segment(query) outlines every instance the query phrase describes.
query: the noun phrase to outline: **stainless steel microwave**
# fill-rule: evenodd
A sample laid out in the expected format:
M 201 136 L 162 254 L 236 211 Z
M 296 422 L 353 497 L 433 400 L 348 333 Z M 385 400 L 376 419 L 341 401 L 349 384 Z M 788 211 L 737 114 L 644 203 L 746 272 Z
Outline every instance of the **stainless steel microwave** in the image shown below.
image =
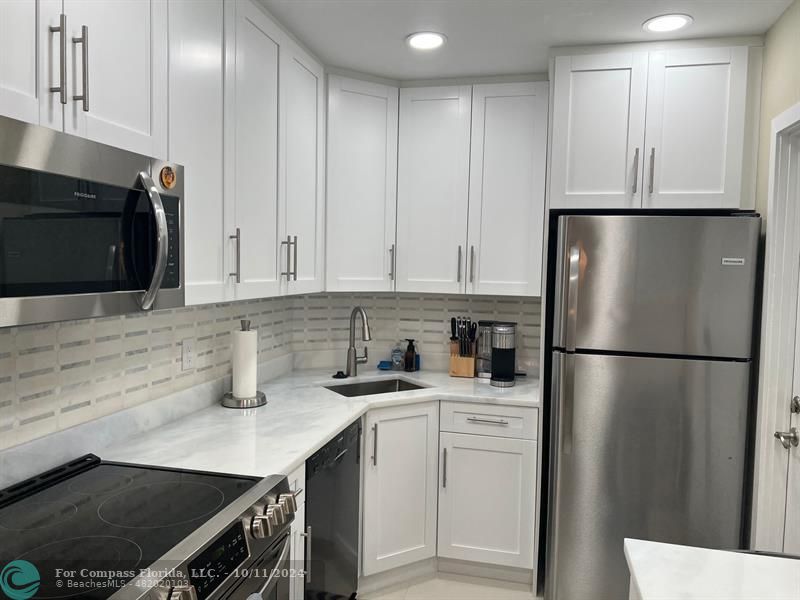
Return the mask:
M 5 117 L 0 117 L 0 327 L 124 314 L 146 310 L 184 306 L 183 168 L 179 165 L 139 155 Z

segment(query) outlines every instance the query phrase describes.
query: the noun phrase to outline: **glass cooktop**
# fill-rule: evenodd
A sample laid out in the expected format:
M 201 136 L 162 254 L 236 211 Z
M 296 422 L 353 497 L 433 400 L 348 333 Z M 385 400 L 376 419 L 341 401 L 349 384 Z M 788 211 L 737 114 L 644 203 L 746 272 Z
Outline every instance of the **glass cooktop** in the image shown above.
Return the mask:
M 46 482 L 31 480 L 0 492 L 0 588 L 18 588 L 24 598 L 107 598 L 204 523 L 257 483 L 258 479 L 103 462 L 92 456 L 84 458 L 89 467 L 39 490 Z M 27 595 L 26 586 L 35 585 L 36 570 L 41 580 L 34 596 Z

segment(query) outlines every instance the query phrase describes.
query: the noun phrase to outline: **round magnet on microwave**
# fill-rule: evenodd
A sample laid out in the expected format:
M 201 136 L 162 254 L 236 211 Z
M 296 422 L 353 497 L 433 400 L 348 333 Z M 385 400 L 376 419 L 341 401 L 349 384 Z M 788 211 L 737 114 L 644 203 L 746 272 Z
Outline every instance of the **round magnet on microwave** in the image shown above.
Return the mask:
M 160 181 L 162 185 L 165 189 L 170 189 L 174 188 L 176 184 L 177 176 L 175 170 L 170 166 L 164 166 L 160 172 Z

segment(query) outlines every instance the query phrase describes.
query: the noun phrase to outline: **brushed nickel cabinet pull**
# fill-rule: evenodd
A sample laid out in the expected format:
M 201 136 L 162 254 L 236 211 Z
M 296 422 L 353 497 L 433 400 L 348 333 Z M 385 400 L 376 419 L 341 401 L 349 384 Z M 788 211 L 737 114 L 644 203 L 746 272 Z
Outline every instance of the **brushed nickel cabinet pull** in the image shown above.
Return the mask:
M 653 194 L 654 188 L 654 179 L 655 159 L 655 155 L 656 149 L 653 147 L 651 150 L 649 162 L 649 185 L 648 189 L 650 194 Z
M 230 235 L 229 238 L 235 240 L 236 242 L 235 263 L 236 267 L 234 272 L 229 273 L 229 276 L 235 277 L 236 283 L 241 283 L 241 230 L 237 226 L 235 235 Z
M 89 50 L 88 27 L 84 24 L 81 29 L 81 37 L 73 37 L 72 41 L 74 45 L 81 44 L 82 48 L 81 60 L 82 68 L 82 94 L 73 96 L 73 101 L 82 101 L 82 109 L 85 113 L 89 111 Z
M 639 161 L 640 149 L 638 146 L 635 150 L 634 159 L 634 176 L 632 189 L 632 193 L 636 195 L 638 188 L 638 181 Z
M 458 247 L 457 259 L 458 263 L 457 270 L 457 282 L 461 283 L 462 277 L 462 247 L 460 244 Z
M 59 85 L 49 88 L 50 93 L 59 93 L 59 100 L 62 105 L 67 105 L 67 60 L 66 56 L 67 52 L 67 19 L 66 15 L 62 13 L 59 18 L 59 27 L 49 26 L 50 33 L 57 33 L 60 35 L 59 54 Z

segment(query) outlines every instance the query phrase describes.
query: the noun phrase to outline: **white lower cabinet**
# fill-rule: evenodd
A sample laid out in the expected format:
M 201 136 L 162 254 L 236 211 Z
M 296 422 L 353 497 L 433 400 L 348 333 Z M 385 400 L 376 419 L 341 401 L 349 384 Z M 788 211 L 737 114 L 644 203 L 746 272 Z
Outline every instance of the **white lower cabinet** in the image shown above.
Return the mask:
M 363 575 L 369 575 L 434 557 L 436 553 L 437 457 L 439 432 L 438 415 L 439 402 L 376 409 L 367 413 L 364 460 L 363 553 L 362 561 Z
M 438 536 L 438 556 L 503 566 L 531 569 L 533 564 L 534 519 L 537 447 L 536 441 L 444 432 L 440 434 L 440 453 L 441 461 L 439 495 Z

